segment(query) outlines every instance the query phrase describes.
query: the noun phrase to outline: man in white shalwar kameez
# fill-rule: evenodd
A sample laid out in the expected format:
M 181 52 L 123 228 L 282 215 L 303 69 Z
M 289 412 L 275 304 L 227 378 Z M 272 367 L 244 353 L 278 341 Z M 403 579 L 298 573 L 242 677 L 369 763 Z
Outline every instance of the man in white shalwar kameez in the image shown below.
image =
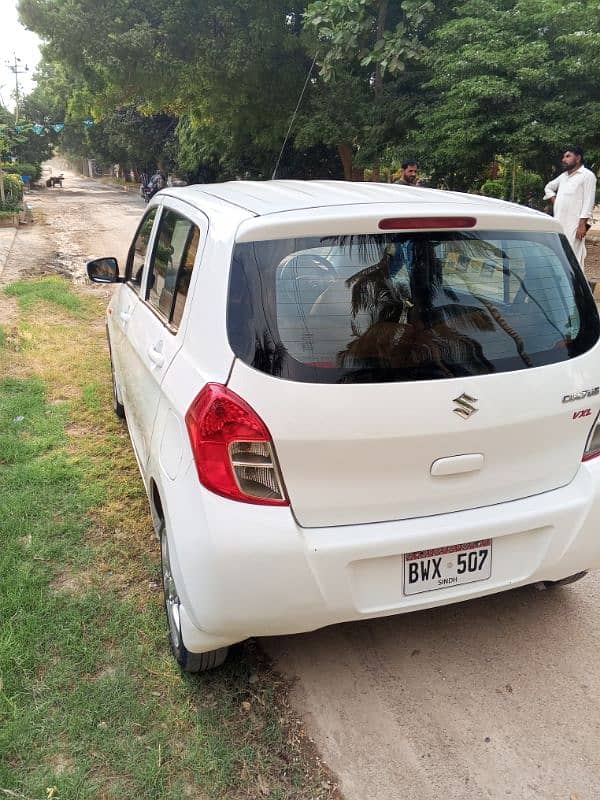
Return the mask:
M 596 174 L 583 166 L 583 149 L 577 146 L 569 147 L 563 152 L 562 163 L 565 171 L 546 185 L 544 198 L 553 201 L 553 215 L 561 222 L 566 236 L 583 270 L 586 256 L 585 237 L 591 223 L 596 191 Z

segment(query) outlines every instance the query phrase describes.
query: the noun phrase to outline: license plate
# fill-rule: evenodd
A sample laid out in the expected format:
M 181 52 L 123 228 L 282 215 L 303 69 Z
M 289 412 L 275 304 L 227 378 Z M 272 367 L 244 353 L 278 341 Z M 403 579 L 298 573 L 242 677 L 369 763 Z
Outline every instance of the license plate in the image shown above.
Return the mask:
M 467 543 L 413 552 L 404 554 L 404 595 L 410 595 L 485 580 L 491 578 L 492 539 L 485 539 Z

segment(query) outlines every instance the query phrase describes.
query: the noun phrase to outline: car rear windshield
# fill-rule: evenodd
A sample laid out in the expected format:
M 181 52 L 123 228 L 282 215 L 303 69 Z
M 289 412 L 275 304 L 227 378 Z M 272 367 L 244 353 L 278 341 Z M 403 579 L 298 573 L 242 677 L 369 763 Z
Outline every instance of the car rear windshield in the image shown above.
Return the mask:
M 588 350 L 598 340 L 599 322 L 592 294 L 563 236 L 552 233 L 462 231 L 445 233 L 429 232 L 295 238 L 237 244 L 233 256 L 228 305 L 228 334 L 234 353 L 247 364 L 270 375 L 303 382 L 338 383 L 430 380 L 526 369 L 572 359 Z

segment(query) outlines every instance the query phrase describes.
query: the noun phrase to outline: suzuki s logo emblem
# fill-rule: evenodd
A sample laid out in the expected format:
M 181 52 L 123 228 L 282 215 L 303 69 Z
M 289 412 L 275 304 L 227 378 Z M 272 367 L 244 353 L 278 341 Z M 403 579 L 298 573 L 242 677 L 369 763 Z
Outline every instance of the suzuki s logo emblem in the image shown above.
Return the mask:
M 479 410 L 473 404 L 477 402 L 477 398 L 472 397 L 464 392 L 452 401 L 457 404 L 457 407 L 453 409 L 454 413 L 460 416 L 464 419 L 467 419 Z

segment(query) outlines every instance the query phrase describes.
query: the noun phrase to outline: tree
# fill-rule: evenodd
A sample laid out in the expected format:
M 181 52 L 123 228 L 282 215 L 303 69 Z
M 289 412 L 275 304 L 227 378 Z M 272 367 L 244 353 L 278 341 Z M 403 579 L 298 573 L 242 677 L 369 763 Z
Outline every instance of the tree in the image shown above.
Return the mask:
M 315 55 L 317 68 L 313 70 L 280 165 L 279 175 L 338 175 L 331 153 L 337 152 L 347 180 L 369 171 L 376 180 L 380 165 L 389 167 L 402 156 L 416 157 L 435 185 L 466 189 L 482 185 L 491 164 L 501 155 L 516 175 L 518 166 L 545 177 L 567 140 L 583 145 L 593 160 L 600 158 L 600 106 L 596 99 L 600 76 L 600 6 L 592 0 L 500 0 L 494 4 L 481 0 L 313 0 L 216 0 L 210 3 L 197 0 L 31 0 L 19 0 L 24 22 L 47 40 L 39 103 L 63 108 L 66 122 L 76 123 L 92 117 L 96 124 L 88 130 L 81 124 L 68 124 L 60 138 L 63 148 L 129 164 L 163 157 L 193 178 L 270 177 Z
M 423 149 L 426 163 L 435 179 L 456 188 L 469 188 L 496 155 L 500 154 L 543 175 L 548 174 L 562 147 L 570 141 L 582 144 L 597 158 L 600 146 L 600 107 L 597 102 L 597 89 L 600 79 L 600 64 L 597 55 L 600 44 L 600 6 L 587 0 L 564 3 L 559 0 L 507 0 L 494 4 L 481 0 L 468 0 L 457 7 L 457 16 L 433 32 L 426 60 L 434 77 L 427 85 L 418 116 L 420 124 L 412 137 Z
M 271 172 L 305 74 L 307 59 L 299 34 L 303 5 L 298 9 L 283 0 L 221 0 L 213 5 L 192 0 L 158 0 L 142 5 L 130 0 L 92 2 L 88 0 L 21 0 L 20 9 L 25 23 L 50 41 L 52 57 L 78 76 L 86 88 L 95 120 L 99 120 L 121 108 L 132 107 L 143 115 L 168 115 L 183 120 L 177 132 L 187 169 L 200 169 L 203 164 L 216 165 L 222 175 L 236 175 L 241 170 L 265 176 Z M 192 143 L 185 138 L 193 132 L 198 140 Z
M 350 180 L 352 173 L 351 156 L 358 155 L 364 165 L 374 165 L 374 180 L 379 176 L 379 156 L 390 142 L 403 140 L 413 121 L 413 96 L 423 80 L 424 39 L 433 18 L 434 4 L 428 1 L 408 0 L 402 3 L 393 3 L 386 0 L 316 0 L 308 6 L 305 18 L 306 28 L 315 32 L 319 50 L 320 78 L 331 87 L 331 96 L 341 91 L 343 97 L 352 96 L 352 102 L 346 102 L 341 107 L 326 101 L 320 105 L 321 125 L 331 140 L 334 131 L 338 130 L 340 154 L 344 162 L 345 176 Z M 322 91 L 322 96 L 327 98 L 327 91 Z

